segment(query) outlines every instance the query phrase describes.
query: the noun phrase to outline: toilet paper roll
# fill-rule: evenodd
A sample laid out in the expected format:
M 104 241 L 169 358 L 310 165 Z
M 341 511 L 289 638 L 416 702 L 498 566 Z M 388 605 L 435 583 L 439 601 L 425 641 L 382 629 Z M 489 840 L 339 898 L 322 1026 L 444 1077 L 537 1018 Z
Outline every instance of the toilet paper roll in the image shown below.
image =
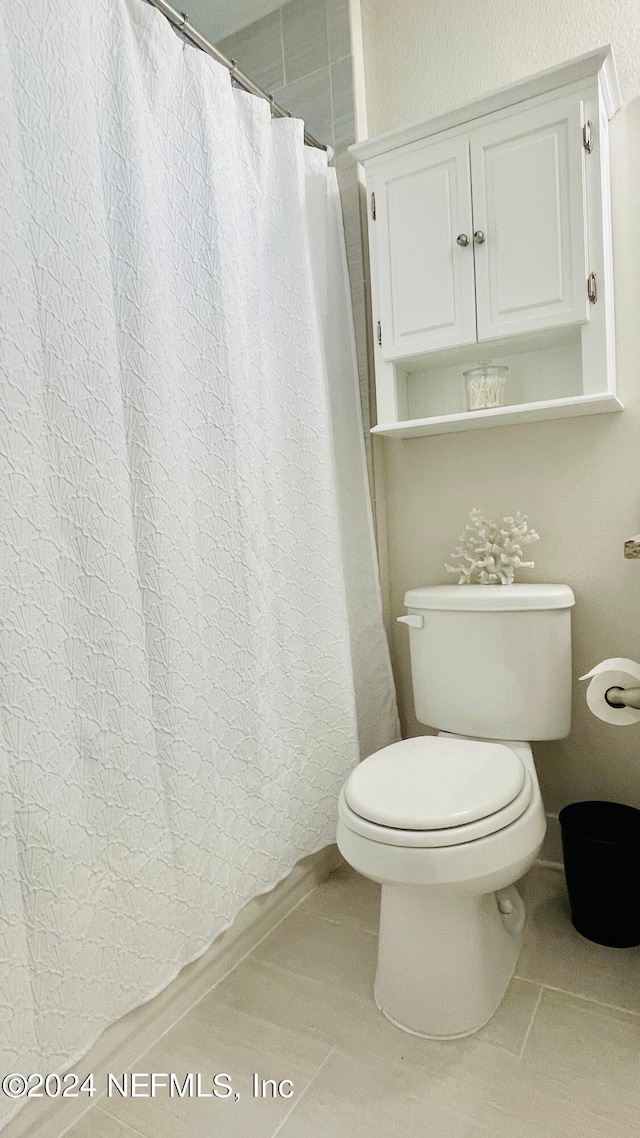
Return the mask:
M 620 708 L 611 707 L 605 698 L 606 692 L 613 687 L 626 688 L 640 686 L 640 664 L 625 658 L 611 658 L 603 661 L 579 679 L 584 680 L 591 679 L 586 694 L 587 704 L 594 715 L 605 722 L 621 726 L 640 722 L 640 709 L 624 707 Z

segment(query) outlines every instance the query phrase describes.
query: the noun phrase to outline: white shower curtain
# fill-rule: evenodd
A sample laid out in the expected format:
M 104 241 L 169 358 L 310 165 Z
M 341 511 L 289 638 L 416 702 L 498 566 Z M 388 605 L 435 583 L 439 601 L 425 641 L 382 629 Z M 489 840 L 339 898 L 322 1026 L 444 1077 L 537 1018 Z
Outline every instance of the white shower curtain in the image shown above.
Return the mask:
M 271 887 L 304 855 L 333 841 L 338 790 L 360 753 L 383 746 L 398 736 L 393 689 L 381 618 L 358 408 L 345 260 L 335 179 L 323 155 L 303 147 L 300 121 L 271 121 L 268 104 L 232 89 L 227 71 L 181 41 L 157 11 L 138 0 L 0 0 L 0 368 L 2 739 L 0 766 L 0 1071 L 62 1070 L 91 1044 L 103 1027 L 166 985 L 184 963 L 200 954 L 247 900 Z M 14 1105 L 0 1097 L 0 1123 Z

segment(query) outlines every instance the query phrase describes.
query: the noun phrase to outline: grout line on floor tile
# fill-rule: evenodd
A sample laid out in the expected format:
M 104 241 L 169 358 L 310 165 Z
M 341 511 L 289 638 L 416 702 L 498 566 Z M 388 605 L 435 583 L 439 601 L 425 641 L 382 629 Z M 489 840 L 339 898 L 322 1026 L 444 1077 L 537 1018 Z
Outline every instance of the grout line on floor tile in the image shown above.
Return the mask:
M 519 1052 L 519 1057 L 521 1057 L 525 1050 L 541 1000 L 543 994 L 544 988 L 541 986 L 531 1017 L 529 1024 L 525 1033 L 522 1045 Z
M 56 1138 L 63 1138 L 73 1130 L 83 1118 L 86 1119 L 88 1114 L 92 1111 L 100 1109 L 102 1114 L 110 1120 L 118 1122 L 121 1127 L 124 1127 L 124 1132 L 122 1138 L 129 1138 L 129 1131 L 132 1138 L 145 1138 L 142 1132 L 129 1123 L 123 1123 L 121 1119 L 117 1118 L 108 1111 L 98 1106 L 98 1101 L 96 1101 L 81 1115 L 72 1121 Z
M 64 1128 L 63 1130 L 56 1132 L 55 1138 L 62 1138 L 77 1126 L 82 1120 L 87 1118 L 88 1114 L 97 1110 L 102 1098 L 102 1092 L 95 1101 L 90 1103 L 80 1115 L 74 1116 Z M 143 1138 L 137 1131 L 133 1131 L 135 1138 Z
M 546 986 L 540 981 L 532 979 L 527 977 L 521 976 L 516 972 L 511 979 L 529 984 L 540 987 Z
M 523 980 L 532 983 L 540 983 L 542 988 L 554 992 L 571 997 L 593 1005 L 611 1010 L 635 1017 L 640 1019 L 640 1011 L 636 1011 L 623 1006 L 609 1003 L 572 991 L 514 974 L 514 979 Z
M 316 912 L 308 915 L 310 915 L 337 926 L 347 925 L 345 926 L 350 927 L 373 936 L 378 936 L 378 930 L 372 930 L 346 919 L 340 920 L 326 916 L 323 914 Z
M 293 1112 L 299 1105 L 311 1087 L 316 1081 L 324 1068 L 337 1049 L 337 1045 L 334 1045 L 329 1052 L 307 1084 L 299 1097 L 278 1125 L 271 1138 L 276 1138 L 289 1118 L 290 1118 Z
M 107 1118 L 117 1120 L 120 1124 L 120 1125 L 125 1127 L 125 1132 L 123 1138 L 129 1138 L 128 1131 L 131 1131 L 132 1138 L 145 1138 L 144 1133 L 138 1129 L 128 1121 L 125 1123 L 120 1119 L 116 1119 L 116 1116 L 111 1114 L 106 1108 L 100 1108 L 102 1112 Z

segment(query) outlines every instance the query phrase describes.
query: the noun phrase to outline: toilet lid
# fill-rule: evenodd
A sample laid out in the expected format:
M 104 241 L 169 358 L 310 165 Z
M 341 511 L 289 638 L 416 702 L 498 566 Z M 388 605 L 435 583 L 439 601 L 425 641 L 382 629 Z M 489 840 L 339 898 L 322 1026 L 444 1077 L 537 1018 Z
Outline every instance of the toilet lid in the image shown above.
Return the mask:
M 519 757 L 507 746 L 497 743 L 426 736 L 406 740 L 390 745 L 366 759 L 353 771 L 345 786 L 345 798 L 350 809 L 360 817 L 383 826 L 411 830 L 436 830 L 464 825 L 488 817 L 512 803 L 524 789 L 526 776 L 525 768 Z

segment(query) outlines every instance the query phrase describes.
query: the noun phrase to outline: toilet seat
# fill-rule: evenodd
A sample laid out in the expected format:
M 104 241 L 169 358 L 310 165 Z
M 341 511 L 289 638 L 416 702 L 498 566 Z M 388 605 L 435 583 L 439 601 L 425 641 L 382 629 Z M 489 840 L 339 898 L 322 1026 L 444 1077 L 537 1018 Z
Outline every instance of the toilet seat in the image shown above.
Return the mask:
M 458 826 L 487 817 L 511 803 L 521 791 L 525 782 L 525 771 L 522 761 L 509 747 L 495 742 L 435 736 L 419 736 L 392 744 L 367 758 L 353 771 L 345 786 L 346 801 L 356 813 L 370 821 L 395 828 L 429 830 Z
M 340 813 L 346 826 L 360 835 L 384 844 L 408 847 L 439 847 L 457 845 L 497 832 L 520 817 L 528 807 L 533 793 L 532 779 L 518 755 L 505 744 L 427 736 L 406 740 L 383 749 L 362 762 L 352 773 L 341 794 Z

